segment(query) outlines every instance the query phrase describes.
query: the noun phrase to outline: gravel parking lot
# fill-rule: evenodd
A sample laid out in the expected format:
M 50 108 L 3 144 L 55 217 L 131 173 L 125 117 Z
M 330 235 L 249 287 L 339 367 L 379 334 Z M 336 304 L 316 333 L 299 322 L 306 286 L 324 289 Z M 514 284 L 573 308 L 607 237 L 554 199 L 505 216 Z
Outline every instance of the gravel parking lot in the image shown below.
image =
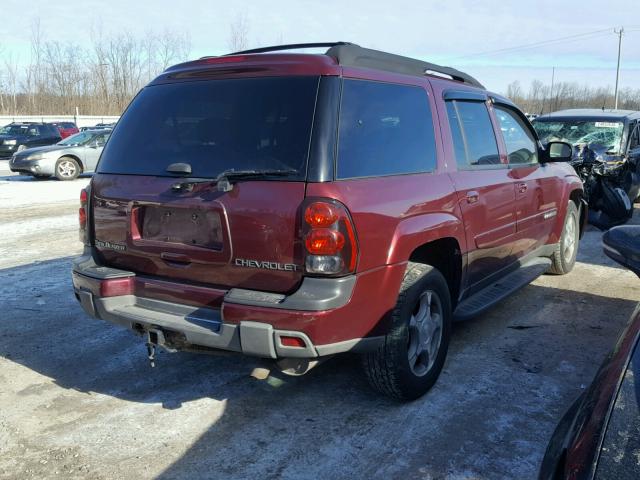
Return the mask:
M 438 384 L 425 398 L 402 405 L 376 395 L 368 388 L 355 357 L 345 356 L 328 361 L 304 377 L 292 378 L 275 374 L 262 381 L 249 375 L 261 363 L 245 357 L 160 353 L 156 369 L 149 368 L 143 341 L 124 330 L 86 317 L 72 295 L 69 259 L 81 251 L 77 230 L 78 195 L 88 178 L 70 182 L 38 181 L 9 174 L 5 161 L 0 161 L 0 444 L 0 478 L 184 479 L 203 478 L 350 478 L 465 479 L 534 478 L 548 440 L 560 416 L 591 379 L 601 361 L 614 344 L 640 296 L 640 279 L 609 261 L 601 252 L 601 233 L 590 229 L 581 243 L 576 270 L 564 277 L 544 276 L 480 318 L 456 326 L 447 363 Z

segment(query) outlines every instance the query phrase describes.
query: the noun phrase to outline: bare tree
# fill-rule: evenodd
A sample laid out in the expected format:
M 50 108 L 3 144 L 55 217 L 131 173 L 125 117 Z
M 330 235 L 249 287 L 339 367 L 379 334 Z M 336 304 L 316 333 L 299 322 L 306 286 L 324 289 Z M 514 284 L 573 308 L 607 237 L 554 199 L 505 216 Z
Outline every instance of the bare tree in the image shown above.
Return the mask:
M 531 113 L 547 113 L 561 109 L 574 108 L 612 108 L 614 101 L 613 89 L 609 87 L 592 87 L 571 82 L 559 82 L 555 84 L 552 93 L 550 86 L 544 84 L 538 80 L 534 80 L 531 84 L 527 94 L 524 94 L 518 82 L 513 82 L 507 86 L 507 95 L 524 110 Z M 620 90 L 619 107 L 625 109 L 640 110 L 640 89 L 625 88 Z
M 235 19 L 231 24 L 229 33 L 228 44 L 229 50 L 232 52 L 244 50 L 248 48 L 249 22 L 246 13 L 242 13 L 237 15 Z
M 5 59 L 4 65 L 6 74 L 6 78 L 5 87 L 9 102 L 2 102 L 2 109 L 3 113 L 17 114 L 18 79 L 18 58 L 12 54 L 8 54 Z M 0 100 L 1 98 L 1 92 L 0 93 Z
M 31 33 L 31 53 L 27 65 L 21 65 L 17 57 L 8 52 L 0 51 L 0 112 L 16 114 L 50 114 L 73 113 L 76 106 L 85 114 L 120 114 L 134 95 L 150 80 L 172 64 L 186 60 L 191 49 L 189 34 L 166 30 L 158 32 L 149 31 L 143 37 L 124 32 L 105 35 L 100 27 L 92 29 L 90 46 L 70 44 L 47 40 L 38 19 L 33 19 Z

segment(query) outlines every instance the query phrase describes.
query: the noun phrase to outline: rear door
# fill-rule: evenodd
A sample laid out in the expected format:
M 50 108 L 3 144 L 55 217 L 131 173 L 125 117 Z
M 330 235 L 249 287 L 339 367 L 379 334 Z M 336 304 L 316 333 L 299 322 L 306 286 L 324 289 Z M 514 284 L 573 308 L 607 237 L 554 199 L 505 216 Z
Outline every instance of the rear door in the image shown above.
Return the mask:
M 266 77 L 177 82 L 146 87 L 136 98 L 118 123 L 103 151 L 93 184 L 95 244 L 105 264 L 133 271 L 139 274 L 223 288 L 235 287 L 285 293 L 296 288 L 302 277 L 302 250 L 298 239 L 299 209 L 305 195 L 307 163 L 319 78 L 310 76 L 295 77 Z M 218 189 L 215 177 L 229 170 L 278 170 L 290 172 L 284 176 L 266 175 L 236 181 L 228 191 Z M 191 175 L 179 175 L 167 171 L 168 166 L 175 163 L 189 164 Z
M 465 99 L 451 99 L 446 102 L 447 112 L 456 159 L 457 169 L 451 176 L 457 190 L 458 200 L 463 217 L 467 242 L 469 246 L 467 273 L 467 286 L 473 291 L 478 289 L 491 280 L 490 276 L 499 272 L 514 262 L 512 251 L 516 233 L 515 196 L 513 181 L 509 174 L 508 165 L 500 154 L 487 102 L 480 96 L 477 100 Z
M 520 258 L 547 243 L 556 222 L 559 209 L 559 200 L 563 194 L 563 181 L 554 170 L 553 164 L 541 165 L 538 160 L 538 152 L 536 136 L 529 124 L 520 112 L 510 106 L 495 104 L 494 111 L 501 133 L 501 139 L 507 153 L 510 174 L 515 184 L 516 199 L 517 239 L 513 253 Z

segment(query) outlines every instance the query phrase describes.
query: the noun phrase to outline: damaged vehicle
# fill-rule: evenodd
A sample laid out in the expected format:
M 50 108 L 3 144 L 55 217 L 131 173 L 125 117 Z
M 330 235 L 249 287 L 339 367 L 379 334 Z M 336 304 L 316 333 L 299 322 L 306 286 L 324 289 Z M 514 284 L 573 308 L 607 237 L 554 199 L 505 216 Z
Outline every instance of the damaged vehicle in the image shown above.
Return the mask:
M 600 229 L 607 229 L 627 222 L 633 214 L 633 203 L 640 200 L 640 112 L 615 110 L 581 109 L 583 110 L 565 110 L 538 117 L 532 122 L 542 142 L 563 141 L 570 143 L 574 146 L 573 159 L 571 163 L 585 184 L 585 193 L 590 206 L 589 215 L 589 222 Z
M 605 359 L 592 383 L 567 411 L 558 425 L 548 445 L 539 473 L 539 480 L 640 479 L 640 463 L 637 456 L 640 451 L 640 349 L 637 344 L 640 334 L 640 305 L 638 305 L 612 352 Z M 640 277 L 640 226 L 615 226 L 603 235 L 603 246 L 605 254 Z

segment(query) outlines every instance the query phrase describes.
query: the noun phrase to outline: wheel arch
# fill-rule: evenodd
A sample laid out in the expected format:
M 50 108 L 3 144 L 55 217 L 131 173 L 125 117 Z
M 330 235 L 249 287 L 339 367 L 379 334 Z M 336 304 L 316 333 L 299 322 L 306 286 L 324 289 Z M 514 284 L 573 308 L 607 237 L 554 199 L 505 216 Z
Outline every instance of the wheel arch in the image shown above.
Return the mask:
M 579 229 L 580 227 L 579 238 L 581 239 L 583 236 L 586 229 L 588 218 L 588 206 L 585 198 L 584 197 L 584 192 L 582 188 L 575 188 L 569 192 L 569 200 L 574 202 L 578 210 L 579 216 Z
M 444 277 L 448 285 L 452 304 L 454 310 L 460 293 L 462 277 L 462 254 L 458 240 L 453 237 L 445 237 L 430 241 L 416 247 L 411 253 L 409 257 L 409 261 L 431 265 L 439 271 Z
M 451 213 L 445 212 L 434 212 L 407 218 L 401 221 L 396 228 L 388 252 L 386 263 L 393 264 L 411 261 L 428 264 L 438 268 L 445 277 L 450 288 L 452 303 L 456 303 L 461 288 L 463 264 L 463 255 L 466 251 L 465 232 L 462 220 Z

